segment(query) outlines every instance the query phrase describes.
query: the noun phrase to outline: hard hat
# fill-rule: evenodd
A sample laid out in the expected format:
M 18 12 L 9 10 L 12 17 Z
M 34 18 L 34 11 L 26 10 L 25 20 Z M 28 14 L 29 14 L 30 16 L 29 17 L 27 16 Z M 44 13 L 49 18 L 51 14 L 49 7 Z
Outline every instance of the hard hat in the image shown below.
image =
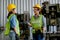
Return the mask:
M 40 10 L 41 6 L 38 4 L 37 4 L 32 8 L 39 8 Z
M 12 4 L 9 4 L 7 8 L 9 12 L 13 9 L 16 8 L 16 5 Z

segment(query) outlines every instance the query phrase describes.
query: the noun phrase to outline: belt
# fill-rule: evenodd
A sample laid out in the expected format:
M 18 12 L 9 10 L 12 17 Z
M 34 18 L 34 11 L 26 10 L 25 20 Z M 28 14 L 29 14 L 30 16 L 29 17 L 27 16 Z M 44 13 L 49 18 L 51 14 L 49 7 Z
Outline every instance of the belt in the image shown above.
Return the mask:
M 15 32 L 12 30 L 10 30 L 10 32 Z
M 35 34 L 37 32 L 43 33 L 43 30 L 37 29 L 32 29 L 35 30 Z

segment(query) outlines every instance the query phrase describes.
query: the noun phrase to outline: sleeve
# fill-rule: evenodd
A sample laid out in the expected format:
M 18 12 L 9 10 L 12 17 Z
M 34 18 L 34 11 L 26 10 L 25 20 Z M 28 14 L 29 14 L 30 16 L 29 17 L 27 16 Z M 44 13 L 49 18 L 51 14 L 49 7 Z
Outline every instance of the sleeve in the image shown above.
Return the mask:
M 43 15 L 43 26 L 46 27 L 46 19 Z
M 14 14 L 10 20 L 10 23 L 12 28 L 16 27 L 16 16 Z

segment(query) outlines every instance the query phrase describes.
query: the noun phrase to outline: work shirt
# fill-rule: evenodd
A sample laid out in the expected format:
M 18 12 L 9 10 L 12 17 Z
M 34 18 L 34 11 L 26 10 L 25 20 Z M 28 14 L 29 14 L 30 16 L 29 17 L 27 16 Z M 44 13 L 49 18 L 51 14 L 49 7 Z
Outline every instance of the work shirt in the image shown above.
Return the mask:
M 14 29 L 12 28 L 16 28 L 16 31 L 18 35 L 19 37 L 20 35 L 19 23 L 17 19 L 17 16 L 15 15 L 13 15 L 10 20 L 10 29 L 11 27 L 13 31 Z
M 15 28 L 16 26 L 16 22 L 17 24 L 16 20 L 16 16 L 14 15 L 13 15 L 10 20 L 10 26 L 11 28 Z

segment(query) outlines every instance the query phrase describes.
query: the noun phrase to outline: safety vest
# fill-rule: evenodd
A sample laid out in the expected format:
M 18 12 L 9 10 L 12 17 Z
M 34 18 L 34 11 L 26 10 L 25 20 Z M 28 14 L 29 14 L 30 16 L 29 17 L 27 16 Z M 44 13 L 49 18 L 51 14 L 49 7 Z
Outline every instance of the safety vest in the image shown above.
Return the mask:
M 14 14 L 11 14 L 9 17 L 7 22 L 5 26 L 5 30 L 4 33 L 6 36 L 9 35 L 10 31 L 10 20 L 11 18 Z M 19 23 L 16 17 L 16 30 L 18 34 L 19 37 L 20 35 L 19 27 Z M 16 16 L 17 15 L 15 15 L 15 16 Z
M 31 21 L 30 19 L 31 24 L 34 29 L 33 28 L 33 33 L 35 33 L 35 29 L 36 30 L 40 29 L 38 30 L 42 31 L 43 23 L 43 15 L 39 15 L 39 16 L 36 20 L 34 16 L 32 16 Z

